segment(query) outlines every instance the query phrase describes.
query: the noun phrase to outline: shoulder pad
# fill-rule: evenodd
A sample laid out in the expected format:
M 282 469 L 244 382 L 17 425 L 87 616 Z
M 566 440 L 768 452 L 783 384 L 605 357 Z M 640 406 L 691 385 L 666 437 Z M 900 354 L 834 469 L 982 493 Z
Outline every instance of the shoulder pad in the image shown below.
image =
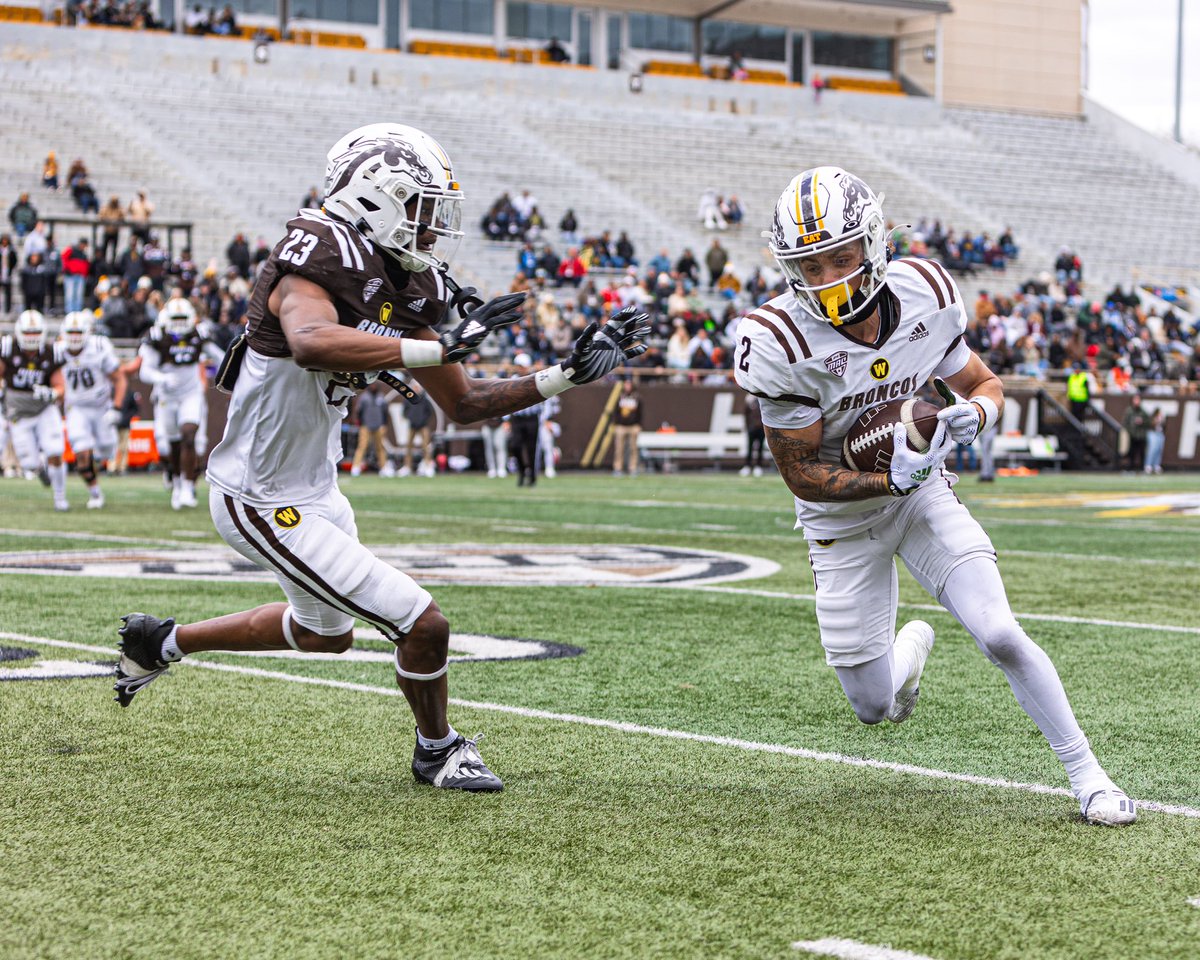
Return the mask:
M 779 398 L 795 393 L 791 368 L 796 356 L 795 346 L 789 344 L 785 335 L 778 334 L 771 320 L 756 310 L 741 319 L 735 331 L 734 366 L 736 382 L 746 391 L 760 397 Z
M 913 298 L 930 301 L 938 310 L 961 302 L 961 296 L 953 279 L 941 263 L 933 259 L 903 258 L 892 261 L 889 265 L 887 284 L 902 301 Z
M 363 272 L 366 260 L 374 254 L 374 246 L 348 224 L 333 219 L 317 211 L 307 210 L 287 222 L 288 233 L 276 246 L 271 256 L 276 261 L 281 272 L 294 273 L 327 287 L 331 280 L 348 272 Z

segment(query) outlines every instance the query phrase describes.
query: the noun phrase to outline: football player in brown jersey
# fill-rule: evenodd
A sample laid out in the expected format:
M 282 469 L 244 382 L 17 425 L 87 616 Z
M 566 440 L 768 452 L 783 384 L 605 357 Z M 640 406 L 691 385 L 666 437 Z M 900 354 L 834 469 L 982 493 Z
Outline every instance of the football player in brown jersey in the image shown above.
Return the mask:
M 460 365 L 493 330 L 517 321 L 524 294 L 508 294 L 484 304 L 457 289 L 446 269 L 459 239 L 462 193 L 448 156 L 433 137 L 400 124 L 373 124 L 344 136 L 328 153 L 323 210 L 300 210 L 267 261 L 253 291 L 244 341 L 231 347 L 217 381 L 232 392 L 225 435 L 209 458 L 210 509 L 218 530 L 229 546 L 276 576 L 288 601 L 184 626 L 140 612 L 125 616 L 116 691 L 122 705 L 184 655 L 200 651 L 264 649 L 339 652 L 350 649 L 357 618 L 373 626 L 396 644 L 396 676 L 417 722 L 412 771 L 418 780 L 441 788 L 499 791 L 504 784 L 483 762 L 475 742 L 457 733 L 447 720 L 448 623 L 433 598 L 408 576 L 379 559 L 359 543 L 352 509 L 335 484 L 342 418 L 357 390 L 381 372 L 406 367 L 453 421 L 466 424 L 502 416 L 603 376 L 644 351 L 649 318 L 632 308 L 584 330 L 566 361 L 530 376 L 499 380 L 469 378 Z

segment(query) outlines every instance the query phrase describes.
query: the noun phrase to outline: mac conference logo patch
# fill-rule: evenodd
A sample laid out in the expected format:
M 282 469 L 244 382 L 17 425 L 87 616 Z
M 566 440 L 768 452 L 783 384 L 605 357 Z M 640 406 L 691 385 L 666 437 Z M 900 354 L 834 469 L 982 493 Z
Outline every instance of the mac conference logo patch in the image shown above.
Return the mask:
M 380 289 L 383 282 L 381 278 L 371 278 L 365 285 L 362 294 L 364 303 L 368 302 Z
M 848 353 L 845 351 L 838 351 L 825 358 L 824 364 L 831 374 L 841 378 L 844 374 L 848 363 Z
M 302 518 L 300 512 L 293 507 L 289 506 L 278 508 L 274 511 L 274 519 L 277 525 L 284 528 L 292 528 L 296 526 L 300 523 Z
M 886 379 L 890 372 L 890 365 L 887 359 L 882 357 L 872 361 L 870 369 L 872 378 L 878 381 Z

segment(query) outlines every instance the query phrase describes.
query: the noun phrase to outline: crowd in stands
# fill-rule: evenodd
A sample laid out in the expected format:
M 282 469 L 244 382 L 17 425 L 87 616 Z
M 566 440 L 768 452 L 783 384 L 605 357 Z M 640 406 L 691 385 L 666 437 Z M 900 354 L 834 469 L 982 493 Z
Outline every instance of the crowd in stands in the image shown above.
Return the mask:
M 954 227 L 945 227 L 936 218 L 931 224 L 927 218 L 922 218 L 910 231 L 890 223 L 891 240 L 897 256 L 907 256 L 921 258 L 936 258 L 949 269 L 960 274 L 971 275 L 986 268 L 1002 272 L 1011 260 L 1018 256 L 1019 250 L 1014 240 L 1011 227 L 1007 227 L 999 237 L 993 238 L 985 231 L 965 231 L 958 233 Z
M 92 24 L 137 29 L 164 29 L 164 23 L 155 17 L 152 4 L 147 0 L 127 0 L 119 3 L 114 0 L 67 0 L 63 8 L 63 23 L 68 26 Z

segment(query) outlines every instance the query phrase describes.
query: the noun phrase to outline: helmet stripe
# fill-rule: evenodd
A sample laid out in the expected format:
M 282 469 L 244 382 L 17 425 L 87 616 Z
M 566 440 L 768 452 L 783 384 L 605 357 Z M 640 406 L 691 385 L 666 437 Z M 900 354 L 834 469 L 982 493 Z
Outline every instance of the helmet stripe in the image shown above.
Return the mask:
M 814 176 L 810 173 L 804 180 L 799 193 L 800 201 L 800 218 L 803 229 L 809 231 L 815 229 L 815 218 L 813 214 L 813 203 L 812 192 Z
M 812 198 L 813 214 L 816 224 L 816 229 L 824 229 L 824 215 L 820 209 L 819 194 L 817 190 L 818 170 L 814 170 L 812 178 L 811 194 Z

